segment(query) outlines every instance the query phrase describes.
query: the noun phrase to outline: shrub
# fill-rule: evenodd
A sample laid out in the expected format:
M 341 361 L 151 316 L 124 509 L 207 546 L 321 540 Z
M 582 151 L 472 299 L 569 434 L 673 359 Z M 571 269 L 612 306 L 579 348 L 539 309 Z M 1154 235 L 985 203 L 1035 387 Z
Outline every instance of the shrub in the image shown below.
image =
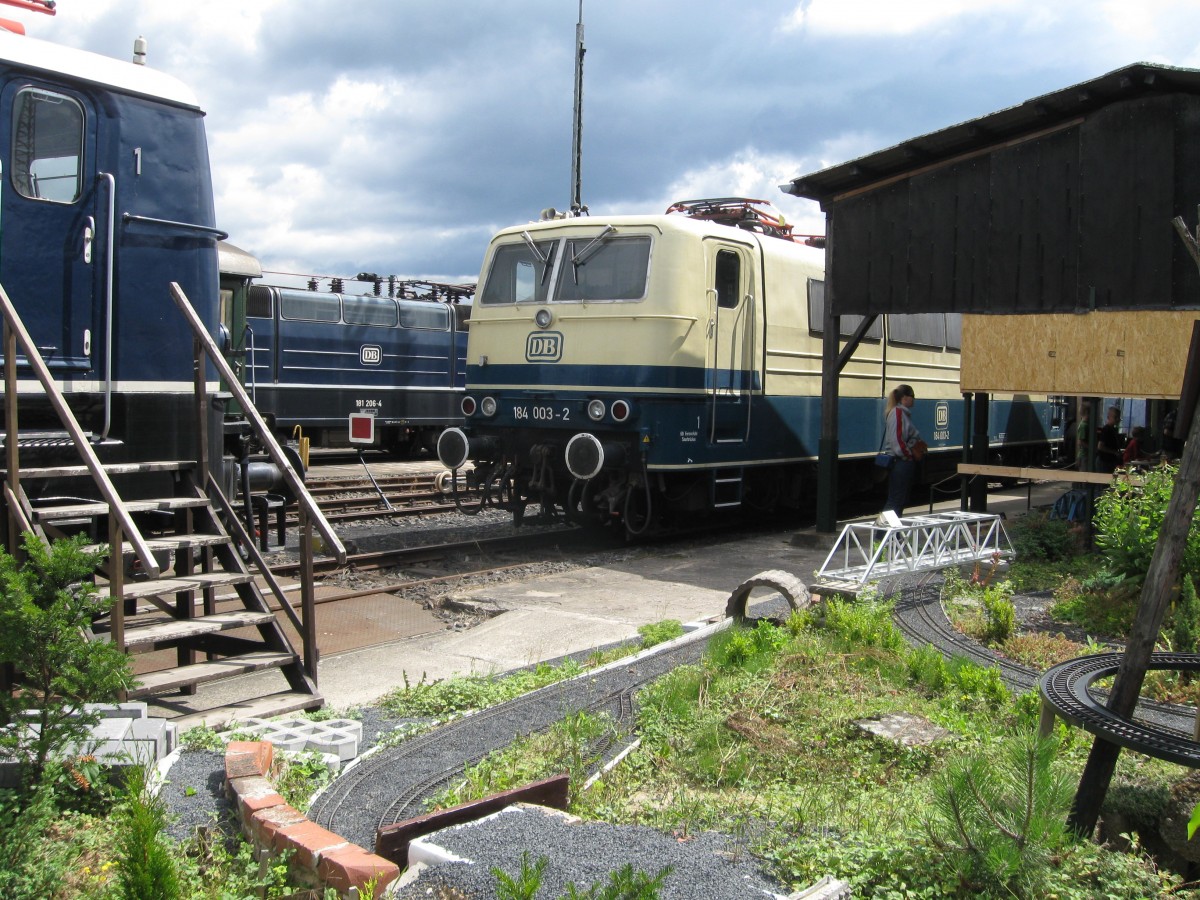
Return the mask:
M 654 623 L 649 623 L 639 627 L 638 632 L 642 640 L 642 648 L 648 648 L 677 638 L 685 634 L 681 621 L 670 619 Z
M 1067 559 L 1077 552 L 1077 539 L 1071 523 L 1062 519 L 1052 519 L 1044 513 L 1033 513 L 1014 519 L 1007 529 L 1010 541 L 1018 559 L 1054 562 Z
M 84 552 L 84 537 L 57 541 L 48 549 L 34 534 L 26 533 L 23 545 L 27 558 L 24 564 L 0 549 L 0 664 L 10 664 L 18 674 L 19 690 L 0 692 L 0 722 L 27 721 L 34 727 L 0 731 L 0 746 L 22 761 L 27 787 L 39 781 L 54 750 L 84 742 L 100 714 L 83 712 L 83 703 L 113 701 L 130 682 L 128 656 L 112 642 L 88 640 L 87 634 L 95 617 L 107 612 L 110 600 L 98 596 L 91 578 L 105 554 Z
M 164 834 L 167 816 L 165 802 L 151 792 L 147 783 L 146 769 L 134 765 L 127 772 L 125 801 L 117 816 L 116 848 L 119 857 L 118 882 L 124 900 L 168 900 L 181 896 L 180 877 Z
M 1008 739 L 998 760 L 977 751 L 954 760 L 935 783 L 933 812 L 925 824 L 934 845 L 950 853 L 964 881 L 981 886 L 1013 891 L 1014 896 L 1034 895 L 1031 889 L 1050 864 L 1055 853 L 1067 843 L 1065 817 L 1072 794 L 1071 784 L 1052 770 L 1057 743 L 1028 735 Z
M 1143 472 L 1141 485 L 1118 481 L 1098 498 L 1093 523 L 1096 530 L 1096 544 L 1110 570 L 1127 578 L 1142 580 L 1147 572 L 1173 490 L 1177 467 L 1168 463 Z M 1182 562 L 1182 573 L 1189 575 L 1200 574 L 1200 507 L 1192 518 Z
M 1200 604 L 1192 577 L 1184 576 L 1181 582 L 1179 595 L 1176 601 L 1173 613 L 1172 646 L 1176 652 L 1195 653 L 1200 639 Z
M 889 650 L 898 651 L 906 646 L 903 636 L 895 626 L 892 618 L 893 604 L 863 594 L 856 603 L 832 598 L 823 605 L 823 624 L 826 629 L 835 633 L 847 642 Z

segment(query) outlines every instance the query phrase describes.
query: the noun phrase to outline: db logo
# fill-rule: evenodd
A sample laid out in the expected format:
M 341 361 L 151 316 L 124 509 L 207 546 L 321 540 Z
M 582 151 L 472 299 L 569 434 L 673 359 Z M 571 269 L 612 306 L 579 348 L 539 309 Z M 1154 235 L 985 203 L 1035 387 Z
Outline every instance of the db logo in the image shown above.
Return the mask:
M 380 365 L 382 361 L 382 350 L 381 346 L 368 344 L 360 347 L 360 364 L 372 366 Z
M 532 362 L 555 362 L 561 359 L 563 338 L 560 332 L 533 332 L 528 335 L 526 347 L 526 360 Z
M 936 407 L 935 412 L 935 425 L 939 428 L 944 428 L 948 426 L 949 422 L 949 405 L 944 402 L 939 402 Z

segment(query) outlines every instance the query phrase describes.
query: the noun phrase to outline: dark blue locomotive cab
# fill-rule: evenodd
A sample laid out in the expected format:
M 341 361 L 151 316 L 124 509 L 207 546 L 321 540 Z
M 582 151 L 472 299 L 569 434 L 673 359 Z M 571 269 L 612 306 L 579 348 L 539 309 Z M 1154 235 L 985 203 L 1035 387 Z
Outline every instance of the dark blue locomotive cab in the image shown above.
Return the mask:
M 462 421 L 460 403 L 464 388 L 469 305 L 432 299 L 329 293 L 256 285 L 250 287 L 246 310 L 246 333 L 239 352 L 244 353 L 246 386 L 256 406 L 287 437 L 298 426 L 315 446 L 345 444 L 350 414 L 373 415 L 375 437 L 380 446 L 399 455 L 432 450 L 442 429 Z
M 495 236 L 484 260 L 469 341 L 464 426 L 447 430 L 438 441 L 439 458 L 453 470 L 474 462 L 473 480 L 486 503 L 511 509 L 518 518 L 530 502 L 586 522 L 620 523 L 632 535 L 675 524 L 698 513 L 725 508 L 767 509 L 808 504 L 814 495 L 819 440 L 823 305 L 823 252 L 774 233 L 677 215 L 557 219 L 508 229 Z M 879 448 L 886 394 L 898 383 L 913 384 L 918 395 L 914 419 L 930 445 L 929 474 L 961 452 L 965 414 L 958 382 L 961 325 L 956 316 L 890 316 L 877 322 L 842 373 L 839 441 L 846 489 L 858 490 L 871 484 L 871 460 Z M 1027 463 L 1045 458 L 1062 438 L 1061 407 L 1043 397 L 999 396 L 992 401 L 990 442 L 1000 460 Z
M 178 281 L 211 331 L 216 328 L 218 279 L 215 215 L 202 110 L 191 90 L 173 78 L 152 69 L 54 45 L 0 30 L 0 144 L 4 174 L 0 184 L 0 280 L 78 417 L 112 461 L 179 457 L 192 447 L 192 336 L 169 294 L 169 283 Z M 22 430 L 33 429 L 44 412 L 47 429 L 58 427 L 35 380 L 20 382 Z

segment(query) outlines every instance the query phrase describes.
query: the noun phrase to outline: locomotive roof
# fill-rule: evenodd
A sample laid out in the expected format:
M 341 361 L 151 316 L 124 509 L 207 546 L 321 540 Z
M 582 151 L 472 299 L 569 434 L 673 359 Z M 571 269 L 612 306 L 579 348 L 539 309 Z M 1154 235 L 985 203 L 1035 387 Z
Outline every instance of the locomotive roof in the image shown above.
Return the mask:
M 600 215 L 549 219 L 508 227 L 497 233 L 496 237 L 518 235 L 525 231 L 535 232 L 572 229 L 580 229 L 584 235 L 611 225 L 618 230 L 622 228 L 653 228 L 660 232 L 683 231 L 704 235 L 732 238 L 739 232 L 743 238 L 752 235 L 765 237 L 764 244 L 803 247 L 803 244 L 700 218 L 679 214 L 652 213 L 643 215 Z
M 199 110 L 199 103 L 192 89 L 171 75 L 145 66 L 16 34 L 0 29 L 0 60 L 19 66 L 115 89 L 122 92 L 150 97 Z

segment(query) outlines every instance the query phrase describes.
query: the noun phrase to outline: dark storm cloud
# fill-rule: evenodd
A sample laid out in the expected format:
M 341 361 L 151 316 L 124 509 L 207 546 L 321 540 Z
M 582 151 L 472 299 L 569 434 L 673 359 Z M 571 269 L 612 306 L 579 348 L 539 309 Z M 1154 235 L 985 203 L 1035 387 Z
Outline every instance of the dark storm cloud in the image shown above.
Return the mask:
M 90 22 L 78 0 L 62 0 L 54 27 L 39 27 L 38 35 L 126 59 L 138 32 L 150 39 L 150 61 L 193 87 L 207 111 L 220 220 L 238 242 L 262 256 L 267 267 L 349 274 L 364 269 L 390 273 L 474 278 L 491 231 L 569 204 L 572 97 L 577 0 L 340 3 L 335 0 L 241 3 L 220 0 L 95 0 Z M 1148 8 L 1067 1 L 1060 3 L 935 0 L 908 8 L 875 0 L 812 0 L 799 24 L 788 0 L 585 0 L 583 198 L 594 210 L 659 211 L 681 191 L 710 196 L 753 189 L 819 231 L 820 213 L 775 188 L 791 178 L 1082 81 L 1139 59 L 1194 66 L 1200 14 L 1188 3 L 1147 0 Z

